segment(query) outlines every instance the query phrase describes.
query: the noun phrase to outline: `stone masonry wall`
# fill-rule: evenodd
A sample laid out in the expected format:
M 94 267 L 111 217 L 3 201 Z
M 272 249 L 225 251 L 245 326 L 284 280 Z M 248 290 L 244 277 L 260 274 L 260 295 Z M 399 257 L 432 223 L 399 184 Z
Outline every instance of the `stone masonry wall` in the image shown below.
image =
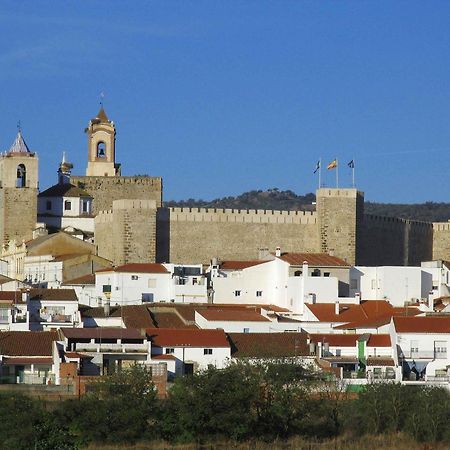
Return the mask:
M 396 218 L 384 217 L 369 215 L 365 215 L 362 227 L 362 235 L 361 244 L 359 250 L 359 265 L 420 265 L 420 261 L 431 260 L 433 256 L 433 229 L 432 224 L 428 223 Z
M 450 259 L 450 222 L 445 222 L 443 223 L 433 223 L 433 259 L 439 259 L 449 261 Z
M 350 264 L 356 264 L 357 247 L 359 244 L 359 237 L 360 225 L 363 213 L 363 194 L 355 189 L 328 189 L 322 188 L 317 191 L 317 206 L 319 241 L 319 251 L 332 254 L 345 260 Z
M 156 258 L 156 201 L 152 200 L 114 200 L 112 210 L 100 212 L 95 219 L 95 243 L 97 246 L 99 256 L 111 260 L 115 265 L 119 265 L 137 262 L 155 262 Z
M 5 244 L 11 240 L 15 239 L 19 243 L 23 240 L 28 240 L 32 238 L 32 233 L 36 226 L 37 214 L 37 200 L 38 190 L 34 188 L 2 188 L 0 191 L 0 236 L 1 244 Z
M 93 213 L 96 214 L 101 211 L 110 210 L 113 208 L 113 201 L 124 199 L 154 200 L 158 206 L 161 206 L 162 198 L 162 178 L 141 176 L 130 177 L 116 176 L 118 177 L 71 176 L 71 183 L 84 189 L 93 197 Z
M 316 213 L 312 212 L 294 211 L 239 210 L 223 209 L 188 208 L 169 208 L 168 213 L 158 212 L 158 249 L 164 249 L 168 244 L 170 262 L 177 263 L 208 263 L 212 258 L 244 260 L 249 259 L 258 259 L 258 249 L 265 247 L 272 251 L 279 245 L 283 251 L 303 251 L 316 252 L 319 248 Z M 166 258 L 160 258 L 161 262 Z

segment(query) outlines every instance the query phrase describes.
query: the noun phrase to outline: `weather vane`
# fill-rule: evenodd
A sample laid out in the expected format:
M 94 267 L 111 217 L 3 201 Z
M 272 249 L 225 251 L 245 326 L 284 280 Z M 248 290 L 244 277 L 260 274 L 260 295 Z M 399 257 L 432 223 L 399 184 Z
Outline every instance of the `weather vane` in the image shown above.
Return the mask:
M 103 107 L 103 100 L 105 96 L 105 94 L 103 90 L 101 93 L 100 91 L 99 98 L 100 96 L 100 100 L 99 102 L 101 107 Z
M 17 125 L 18 132 L 21 133 L 21 122 L 22 121 L 18 120 Z

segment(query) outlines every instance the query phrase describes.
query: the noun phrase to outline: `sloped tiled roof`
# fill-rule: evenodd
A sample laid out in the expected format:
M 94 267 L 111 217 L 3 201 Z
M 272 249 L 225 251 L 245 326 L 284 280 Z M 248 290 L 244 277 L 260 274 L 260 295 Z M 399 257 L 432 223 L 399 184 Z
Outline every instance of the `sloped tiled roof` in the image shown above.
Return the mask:
M 93 198 L 90 194 L 84 190 L 78 187 L 68 183 L 64 184 L 58 184 L 54 185 L 42 192 L 37 196 L 41 197 L 86 197 Z
M 450 333 L 450 316 L 437 316 L 415 317 L 408 317 L 398 316 L 393 318 L 395 328 L 398 333 Z
M 138 273 L 170 273 L 162 264 L 154 263 L 132 263 L 112 268 L 101 269 L 95 273 L 111 272 L 115 272 Z
M 223 330 L 188 329 L 168 329 L 161 328 L 157 329 L 148 329 L 147 334 L 152 341 L 153 345 L 160 347 L 201 347 L 208 348 L 221 347 L 228 348 L 230 345 Z
M 284 261 L 292 265 L 298 266 L 302 265 L 306 261 L 310 266 L 325 267 L 351 267 L 345 260 L 330 255 L 326 253 L 283 253 L 279 258 Z
M 30 153 L 29 149 L 24 140 L 21 131 L 19 131 L 17 135 L 15 140 L 11 146 L 8 152 L 8 154 L 12 154 L 23 153 L 29 154 Z
M 78 298 L 74 289 L 54 289 L 36 288 L 30 290 L 30 300 L 35 301 L 78 301 Z
M 223 261 L 220 265 L 220 269 L 223 270 L 241 270 L 258 265 L 263 264 L 269 262 L 267 261 L 261 260 L 239 261 L 233 261 L 229 260 L 231 261 Z
M 57 333 L 53 331 L 40 331 L 36 332 L 28 331 L 12 331 L 8 332 L 0 332 L 0 354 L 10 356 L 52 356 L 52 343 L 58 339 Z
M 232 357 L 237 358 L 243 357 L 246 358 L 276 358 L 300 356 L 305 356 L 309 355 L 309 347 L 307 343 L 307 333 L 302 333 L 290 332 L 288 333 L 228 333 L 229 340 L 231 344 L 232 352 Z
M 95 285 L 95 274 L 89 274 L 70 280 L 67 281 L 61 284 L 65 285 Z

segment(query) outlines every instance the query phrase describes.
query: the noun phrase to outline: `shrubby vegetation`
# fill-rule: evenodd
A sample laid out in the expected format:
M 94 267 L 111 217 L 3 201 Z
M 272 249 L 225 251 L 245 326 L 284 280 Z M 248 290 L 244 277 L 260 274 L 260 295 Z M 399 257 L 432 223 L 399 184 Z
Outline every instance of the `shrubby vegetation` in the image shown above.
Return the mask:
M 239 442 L 257 439 L 267 442 L 295 439 L 317 442 L 329 439 L 360 439 L 364 435 L 375 439 L 379 436 L 401 432 L 418 442 L 441 442 L 444 446 L 450 444 L 450 430 L 447 424 L 450 418 L 450 405 L 448 392 L 442 389 L 394 384 L 370 384 L 357 396 L 345 392 L 345 387 L 338 382 L 327 379 L 298 365 L 280 362 L 265 365 L 233 364 L 223 371 L 212 368 L 193 376 L 177 378 L 166 400 L 157 399 L 149 373 L 141 367 L 136 366 L 99 382 L 92 392 L 81 398 L 48 405 L 29 398 L 11 394 L 0 396 L 0 449 L 77 449 L 93 443 L 132 445 L 136 443 L 163 441 L 171 443 Z

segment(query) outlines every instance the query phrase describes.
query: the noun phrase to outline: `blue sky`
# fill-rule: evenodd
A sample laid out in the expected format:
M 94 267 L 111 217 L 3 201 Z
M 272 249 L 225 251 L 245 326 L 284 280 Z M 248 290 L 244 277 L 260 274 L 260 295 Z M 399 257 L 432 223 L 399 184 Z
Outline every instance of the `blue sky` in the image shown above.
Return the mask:
M 74 173 L 84 175 L 88 147 L 83 129 L 99 109 L 99 93 L 105 91 L 105 110 L 117 126 L 117 159 L 124 175 L 146 174 L 164 177 L 164 199 L 211 198 L 276 187 L 306 194 L 316 189 L 318 180 L 312 172 L 320 156 L 324 164 L 338 156 L 340 185 L 348 187 L 352 180 L 346 162 L 355 159 L 357 184 L 368 200 L 388 202 L 450 201 L 450 73 L 450 2 L 380 1 L 139 1 L 39 2 L 1 0 L 0 13 L 0 148 L 5 151 L 15 139 L 17 120 L 21 121 L 25 141 L 39 154 L 41 189 L 56 183 L 56 171 L 64 149 L 75 166 Z M 334 173 L 323 171 L 323 182 L 334 187 Z

